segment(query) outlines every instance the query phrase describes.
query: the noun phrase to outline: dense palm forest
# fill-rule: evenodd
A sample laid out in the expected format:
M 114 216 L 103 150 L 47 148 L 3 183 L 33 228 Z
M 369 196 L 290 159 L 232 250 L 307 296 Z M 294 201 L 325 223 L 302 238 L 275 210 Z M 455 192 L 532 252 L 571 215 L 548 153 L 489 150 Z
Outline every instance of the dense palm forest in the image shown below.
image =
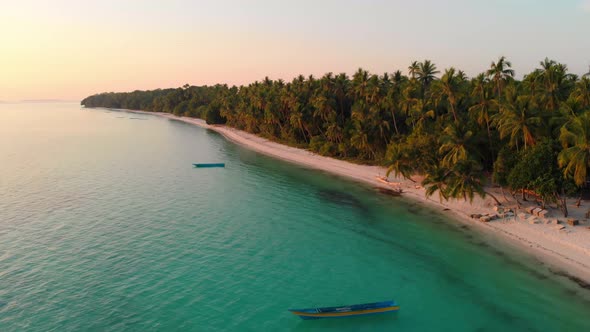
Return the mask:
M 136 109 L 202 118 L 213 124 L 223 124 L 287 144 L 311 150 L 320 154 L 364 163 L 387 165 L 391 172 L 411 179 L 415 175 L 423 175 L 422 184 L 429 195 L 437 194 L 441 200 L 450 198 L 473 199 L 474 195 L 486 196 L 484 182 L 490 182 L 503 187 L 518 200 L 536 199 L 542 204 L 557 204 L 567 216 L 565 197 L 578 195 L 586 184 L 590 155 L 590 72 L 581 77 L 568 73 L 566 65 L 547 59 L 541 62 L 539 68 L 517 80 L 508 60 L 502 56 L 484 73 L 469 79 L 463 71 L 452 68 L 440 72 L 432 61 L 412 62 L 406 76 L 400 71 L 379 76 L 360 69 L 352 76 L 329 73 L 320 78 L 299 76 L 290 82 L 268 79 L 239 87 L 223 85 L 197 87 L 186 85 L 180 88 L 126 93 L 104 93 L 88 97 L 81 102 L 83 106 Z

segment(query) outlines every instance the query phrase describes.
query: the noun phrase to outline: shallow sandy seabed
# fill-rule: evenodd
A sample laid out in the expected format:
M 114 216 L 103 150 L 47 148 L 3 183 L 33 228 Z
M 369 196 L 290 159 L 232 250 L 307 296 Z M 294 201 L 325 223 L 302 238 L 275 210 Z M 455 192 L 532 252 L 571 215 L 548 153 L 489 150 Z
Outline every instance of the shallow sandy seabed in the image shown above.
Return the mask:
M 518 211 L 516 202 L 511 198 L 506 199 L 498 188 L 485 188 L 499 199 L 505 209 L 511 208 L 515 212 L 515 216 L 484 222 L 471 218 L 471 214 L 496 215 L 494 200 L 489 196 L 484 199 L 476 197 L 472 203 L 461 200 L 452 200 L 440 203 L 437 193 L 428 199 L 417 177 L 416 182 L 392 176 L 388 178 L 389 184 L 377 178 L 386 175 L 386 167 L 360 165 L 316 154 L 309 151 L 276 143 L 249 133 L 222 125 L 208 125 L 204 120 L 187 117 L 179 117 L 166 113 L 123 110 L 129 112 L 155 115 L 192 124 L 218 132 L 231 141 L 261 153 L 293 163 L 328 172 L 376 187 L 403 190 L 403 196 L 427 205 L 444 213 L 449 214 L 460 221 L 486 234 L 499 234 L 495 238 L 524 249 L 541 261 L 549 264 L 554 272 L 568 278 L 586 288 L 590 288 L 590 222 L 585 217 L 585 213 L 590 207 L 590 202 L 582 201 L 581 207 L 576 207 L 574 199 L 568 202 L 569 218 L 579 219 L 579 226 L 568 226 L 560 210 L 550 209 L 547 218 L 537 218 L 537 223 L 532 223 L 528 220 L 521 220 L 517 215 L 525 212 L 528 219 L 531 215 L 524 210 L 528 207 L 532 207 L 535 203 L 527 202 Z M 557 225 L 545 223 L 559 218 L 564 229 L 558 229 Z

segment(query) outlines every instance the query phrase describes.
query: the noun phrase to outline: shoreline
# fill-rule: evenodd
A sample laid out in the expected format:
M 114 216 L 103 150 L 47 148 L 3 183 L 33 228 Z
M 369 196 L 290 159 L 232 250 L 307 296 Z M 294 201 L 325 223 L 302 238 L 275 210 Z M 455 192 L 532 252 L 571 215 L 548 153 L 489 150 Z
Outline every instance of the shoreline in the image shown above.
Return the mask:
M 477 230 L 493 239 L 521 249 L 549 266 L 552 273 L 569 279 L 583 288 L 590 289 L 590 223 L 584 218 L 585 211 L 590 207 L 589 202 L 584 201 L 581 207 L 576 207 L 568 202 L 570 217 L 580 220 L 580 225 L 574 226 L 564 225 L 565 229 L 557 230 L 557 225 L 541 223 L 530 223 L 515 216 L 483 222 L 470 218 L 470 214 L 495 214 L 495 203 L 489 196 L 484 199 L 475 196 L 472 204 L 464 201 L 454 200 L 439 202 L 437 195 L 427 198 L 423 187 L 418 182 L 414 183 L 409 180 L 392 176 L 388 178 L 390 185 L 377 178 L 386 174 L 386 167 L 362 165 L 319 155 L 309 151 L 284 145 L 225 125 L 208 125 L 203 119 L 180 117 L 167 113 L 120 109 L 108 109 L 110 110 L 152 115 L 184 122 L 215 131 L 231 142 L 269 156 L 306 167 L 327 172 L 374 187 L 389 189 L 403 189 L 402 196 L 416 202 L 424 204 L 435 210 Z M 504 200 L 498 188 L 488 188 L 502 203 L 506 207 L 514 208 L 517 203 Z M 564 219 L 557 210 L 551 210 L 552 219 Z M 527 206 L 537 206 L 529 202 L 524 206 L 514 214 L 522 213 Z

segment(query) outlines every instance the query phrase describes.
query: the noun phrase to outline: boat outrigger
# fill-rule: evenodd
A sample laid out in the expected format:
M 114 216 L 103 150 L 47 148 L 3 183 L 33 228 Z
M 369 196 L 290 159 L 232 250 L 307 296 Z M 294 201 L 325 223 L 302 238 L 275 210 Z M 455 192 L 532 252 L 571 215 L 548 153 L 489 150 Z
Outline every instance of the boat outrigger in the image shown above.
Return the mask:
M 378 314 L 390 312 L 398 311 L 400 307 L 394 300 L 379 302 L 353 305 L 334 307 L 313 308 L 303 309 L 290 309 L 288 310 L 302 319 L 307 320 L 325 318 L 337 318 L 355 316 Z
M 221 168 L 225 167 L 225 164 L 223 163 L 193 163 L 194 167 L 199 168 L 206 168 L 221 167 Z

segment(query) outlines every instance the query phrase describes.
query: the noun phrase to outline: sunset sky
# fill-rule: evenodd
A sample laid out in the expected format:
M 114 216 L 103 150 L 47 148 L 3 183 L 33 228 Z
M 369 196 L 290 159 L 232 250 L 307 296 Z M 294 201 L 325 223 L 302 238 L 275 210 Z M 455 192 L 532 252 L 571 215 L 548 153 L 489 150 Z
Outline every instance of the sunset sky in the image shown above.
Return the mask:
M 578 74 L 586 73 L 590 64 L 590 1 L 574 0 L 553 1 L 541 0 L 368 1 L 321 0 L 273 1 L 255 1 L 107 0 L 97 1 L 69 0 L 37 1 L 1 1 L 0 9 L 0 101 L 13 101 L 28 99 L 58 99 L 79 100 L 88 95 L 100 92 L 176 87 L 187 83 L 197 85 L 221 83 L 244 84 L 266 77 L 289 80 L 298 74 L 322 76 L 326 72 L 354 72 L 359 66 L 379 74 L 400 69 L 406 72 L 411 60 L 431 59 L 442 69 L 453 65 L 475 76 L 501 55 L 507 56 L 519 76 L 533 69 L 545 56 L 567 64 L 571 72 Z

